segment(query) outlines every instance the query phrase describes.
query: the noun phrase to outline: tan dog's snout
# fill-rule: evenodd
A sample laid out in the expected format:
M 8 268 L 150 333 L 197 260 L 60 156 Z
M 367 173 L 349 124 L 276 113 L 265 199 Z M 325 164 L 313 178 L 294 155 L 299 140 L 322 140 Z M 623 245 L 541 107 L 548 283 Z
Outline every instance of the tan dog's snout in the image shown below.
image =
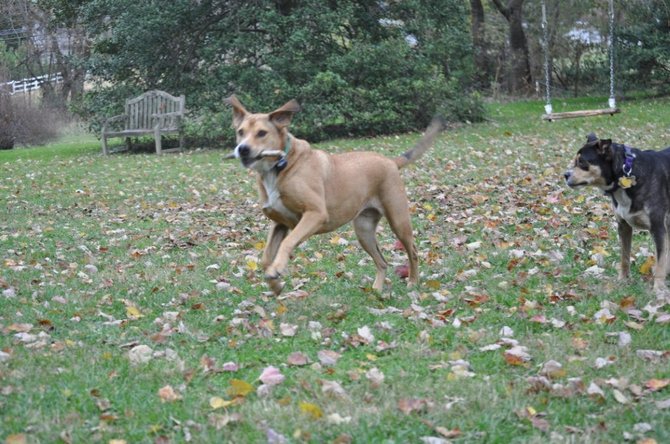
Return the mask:
M 236 146 L 234 153 L 235 158 L 239 158 L 244 167 L 250 167 L 255 160 L 252 156 L 252 150 L 250 146 L 243 142 Z

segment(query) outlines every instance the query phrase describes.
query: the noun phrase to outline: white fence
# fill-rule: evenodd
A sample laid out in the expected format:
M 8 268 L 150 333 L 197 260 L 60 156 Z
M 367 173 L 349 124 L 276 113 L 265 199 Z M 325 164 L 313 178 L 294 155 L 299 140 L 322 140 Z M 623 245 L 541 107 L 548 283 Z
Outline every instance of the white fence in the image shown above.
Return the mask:
M 62 83 L 63 78 L 60 72 L 59 73 L 43 75 L 38 77 L 29 78 L 7 82 L 0 85 L 5 87 L 11 95 L 18 93 L 28 93 L 32 91 L 40 89 L 44 83 Z

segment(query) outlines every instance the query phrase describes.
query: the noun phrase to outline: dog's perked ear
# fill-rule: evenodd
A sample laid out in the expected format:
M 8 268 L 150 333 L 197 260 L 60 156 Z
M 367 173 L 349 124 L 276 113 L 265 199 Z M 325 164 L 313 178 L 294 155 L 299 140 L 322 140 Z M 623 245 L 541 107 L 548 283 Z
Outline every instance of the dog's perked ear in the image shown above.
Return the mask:
M 598 140 L 597 146 L 597 150 L 599 154 L 603 155 L 607 158 L 611 158 L 613 156 L 612 147 L 612 140 L 610 139 L 600 139 L 602 140 Z
M 598 139 L 598 137 L 593 132 L 587 135 L 587 143 L 592 143 L 597 141 Z
M 242 122 L 248 113 L 248 112 L 244 107 L 237 97 L 234 94 L 224 100 L 225 103 L 231 105 L 233 109 L 233 127 L 237 128 Z
M 281 107 L 269 114 L 270 120 L 274 125 L 280 129 L 282 129 L 286 127 L 290 124 L 294 114 L 300 111 L 300 106 L 296 100 L 291 100 L 285 104 Z

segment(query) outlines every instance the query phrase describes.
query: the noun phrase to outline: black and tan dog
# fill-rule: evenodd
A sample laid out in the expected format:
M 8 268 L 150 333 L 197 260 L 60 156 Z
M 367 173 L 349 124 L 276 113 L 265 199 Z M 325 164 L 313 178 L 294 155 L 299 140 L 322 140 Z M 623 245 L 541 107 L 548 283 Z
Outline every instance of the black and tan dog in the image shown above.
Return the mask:
M 665 281 L 669 263 L 670 240 L 669 236 L 670 222 L 670 147 L 660 151 L 648 150 L 644 151 L 597 137 L 592 133 L 587 136 L 587 143 L 579 150 L 572 166 L 564 175 L 569 187 L 594 186 L 602 190 L 611 197 L 617 221 L 621 250 L 620 279 L 629 277 L 632 234 L 634 228 L 649 231 L 655 243 L 656 251 L 656 263 L 654 267 L 654 289 L 659 296 L 668 296 Z
M 281 275 L 285 274 L 291 253 L 298 245 L 314 234 L 330 232 L 351 221 L 361 246 L 372 258 L 378 271 L 372 287 L 379 292 L 383 287 L 387 266 L 378 246 L 375 231 L 382 216 L 386 217 L 392 230 L 404 246 L 409 258 L 408 286 L 418 282 L 417 253 L 414 244 L 407 196 L 399 169 L 417 160 L 431 145 L 444 126 L 442 119 L 435 119 L 415 147 L 402 155 L 392 159 L 373 152 L 354 152 L 332 155 L 311 148 L 309 143 L 290 134 L 288 128 L 294 114 L 299 111 L 298 103 L 292 100 L 273 112 L 266 114 L 248 112 L 234 95 L 225 100 L 233 109 L 233 126 L 236 131 L 237 143 L 234 153 L 244 167 L 257 171 L 257 182 L 263 214 L 272 220 L 262 260 L 266 280 L 276 295 L 282 291 Z

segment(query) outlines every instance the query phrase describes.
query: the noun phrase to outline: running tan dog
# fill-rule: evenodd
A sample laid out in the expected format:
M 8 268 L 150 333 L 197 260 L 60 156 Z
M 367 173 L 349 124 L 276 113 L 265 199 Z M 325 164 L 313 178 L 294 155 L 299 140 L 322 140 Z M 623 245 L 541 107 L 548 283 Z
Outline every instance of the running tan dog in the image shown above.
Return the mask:
M 237 145 L 231 157 L 238 158 L 244 167 L 254 169 L 258 174 L 257 181 L 263 213 L 272 220 L 262 260 L 266 281 L 277 296 L 284 286 L 280 276 L 286 273 L 290 254 L 301 243 L 314 234 L 330 232 L 352 220 L 357 237 L 364 250 L 372 257 L 377 270 L 373 288 L 380 292 L 383 288 L 387 266 L 378 246 L 375 234 L 377 225 L 382 216 L 386 217 L 391 228 L 403 245 L 409 256 L 408 286 L 416 285 L 418 281 L 417 254 L 413 239 L 407 197 L 399 169 L 416 160 L 427 150 L 444 127 L 443 120 L 434 118 L 425 134 L 415 147 L 393 160 L 372 152 L 352 152 L 334 155 L 312 149 L 307 141 L 296 138 L 287 131 L 294 114 L 301 108 L 294 99 L 269 114 L 249 113 L 234 95 L 225 100 L 233 109 L 233 126 L 236 131 Z

